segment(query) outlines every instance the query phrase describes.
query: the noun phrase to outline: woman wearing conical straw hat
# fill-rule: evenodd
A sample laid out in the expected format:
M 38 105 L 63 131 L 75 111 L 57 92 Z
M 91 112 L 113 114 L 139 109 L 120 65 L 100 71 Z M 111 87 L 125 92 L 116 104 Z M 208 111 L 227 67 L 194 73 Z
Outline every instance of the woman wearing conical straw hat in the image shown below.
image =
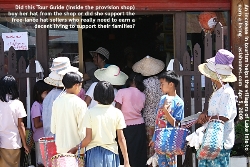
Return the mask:
M 158 79 L 157 74 L 159 74 L 165 68 L 165 64 L 162 61 L 149 56 L 147 56 L 142 59 L 134 64 L 132 68 L 134 72 L 140 73 L 147 78 L 143 80 L 145 87 L 144 93 L 146 97 L 145 103 L 144 107 L 142 111 L 143 117 L 145 121 L 146 130 L 147 136 L 147 143 L 149 143 L 152 139 L 152 137 L 154 133 L 155 122 L 156 116 L 156 109 L 161 97 L 163 94 L 160 88 L 160 82 Z M 154 153 L 154 149 L 152 147 L 148 147 L 148 158 L 152 157 Z

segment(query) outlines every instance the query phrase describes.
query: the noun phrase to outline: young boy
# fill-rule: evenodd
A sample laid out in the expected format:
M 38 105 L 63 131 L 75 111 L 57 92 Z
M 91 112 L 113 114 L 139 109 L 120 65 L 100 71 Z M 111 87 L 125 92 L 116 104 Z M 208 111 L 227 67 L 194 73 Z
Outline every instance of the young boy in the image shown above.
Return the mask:
M 80 92 L 82 85 L 83 79 L 78 73 L 70 72 L 65 74 L 62 80 L 63 85 L 66 89 L 66 93 L 60 96 L 54 101 L 52 109 L 51 128 L 51 132 L 56 135 L 55 141 L 57 149 L 57 153 L 67 153 L 68 150 L 78 144 L 84 139 L 85 135 L 85 129 L 83 125 L 83 118 L 87 110 L 87 106 L 85 102 L 80 98 L 76 95 Z
M 179 79 L 177 75 L 176 75 L 174 71 L 168 71 L 161 74 L 160 74 L 158 78 L 160 81 L 161 85 L 161 89 L 164 94 L 166 94 L 161 97 L 157 110 L 156 123 L 155 129 L 162 128 L 170 127 L 174 127 L 178 125 L 179 122 L 183 119 L 184 115 L 184 103 L 182 99 L 177 95 L 176 91 L 176 87 L 177 87 L 179 83 Z M 165 155 L 157 153 L 159 158 L 158 163 L 159 167 L 177 167 L 177 157 L 174 155 Z M 152 140 L 149 145 L 152 147 L 156 137 L 155 133 Z

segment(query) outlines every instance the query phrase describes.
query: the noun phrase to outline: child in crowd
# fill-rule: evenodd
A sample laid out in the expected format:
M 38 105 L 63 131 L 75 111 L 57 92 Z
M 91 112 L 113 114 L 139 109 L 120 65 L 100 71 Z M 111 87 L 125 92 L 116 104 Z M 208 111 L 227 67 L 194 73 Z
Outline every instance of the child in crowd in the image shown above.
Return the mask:
M 34 102 L 31 108 L 32 130 L 33 128 L 33 138 L 35 142 L 36 161 L 36 164 L 42 164 L 42 160 L 39 143 L 38 140 L 43 137 L 44 137 L 43 123 L 42 118 L 42 106 L 43 100 L 51 89 L 53 87 L 47 84 L 42 80 L 40 80 L 35 83 L 33 91 L 33 98 Z
M 184 115 L 184 103 L 182 99 L 177 95 L 176 91 L 176 87 L 177 87 L 179 83 L 179 79 L 177 75 L 176 75 L 174 71 L 168 71 L 160 74 L 158 78 L 159 78 L 161 85 L 161 89 L 162 91 L 165 95 L 162 96 L 158 106 L 157 112 L 155 129 L 160 128 L 173 127 L 177 126 L 179 122 L 183 119 Z M 165 155 L 157 153 L 159 158 L 158 159 L 158 163 L 159 167 L 177 167 L 177 156 L 175 155 Z M 148 144 L 152 146 L 155 144 L 153 144 L 156 138 L 155 134 L 154 133 L 152 141 Z
M 15 78 L 11 75 L 5 75 L 0 80 L 0 167 L 20 167 L 20 157 L 21 153 L 20 149 L 23 145 L 26 153 L 29 153 L 29 149 L 26 143 L 26 136 L 24 123 L 23 118 L 27 116 L 22 101 L 18 100 L 19 96 L 18 87 Z
M 126 139 L 130 164 L 134 167 L 141 167 L 146 166 L 147 156 L 146 132 L 144 120 L 141 112 L 145 102 L 145 95 L 143 92 L 145 88 L 143 81 L 143 76 L 138 73 L 132 72 L 129 77 L 125 85 L 128 88 L 121 89 L 117 92 L 115 99 L 115 103 L 116 101 L 115 107 L 121 110 L 124 116 L 127 127 L 122 131 L 124 131 L 124 135 Z M 120 156 L 121 161 L 123 156 Z M 123 161 L 120 162 L 123 164 Z
M 59 96 L 54 102 L 52 107 L 51 128 L 51 132 L 56 135 L 55 141 L 57 150 L 57 153 L 67 153 L 68 150 L 77 144 L 85 137 L 85 129 L 83 123 L 83 119 L 87 109 L 86 103 L 80 98 L 77 95 L 80 91 L 82 87 L 83 78 L 78 74 L 74 72 L 70 72 L 65 74 L 62 80 L 63 85 L 66 89 L 66 93 Z
M 106 166 L 115 167 L 119 167 L 120 163 L 118 152 L 118 147 L 115 138 L 118 137 L 118 142 L 123 154 L 124 162 L 124 167 L 130 167 L 129 162 L 127 151 L 126 140 L 123 133 L 123 130 L 126 126 L 124 118 L 122 112 L 111 104 L 114 100 L 114 90 L 112 85 L 109 82 L 101 81 L 97 83 L 97 84 L 94 90 L 94 98 L 98 103 L 97 105 L 87 111 L 82 125 L 86 127 L 86 136 L 79 145 L 77 145 L 70 150 L 69 149 L 69 153 L 76 153 L 78 147 L 82 148 L 86 147 L 85 162 L 85 167 L 97 167 Z

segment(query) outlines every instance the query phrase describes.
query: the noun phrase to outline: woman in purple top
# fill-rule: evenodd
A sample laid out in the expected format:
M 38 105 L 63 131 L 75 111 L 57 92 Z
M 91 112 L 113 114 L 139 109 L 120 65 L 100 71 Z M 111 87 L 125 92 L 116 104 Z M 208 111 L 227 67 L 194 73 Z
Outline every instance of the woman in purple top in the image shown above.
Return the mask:
M 42 116 L 42 104 L 43 100 L 51 89 L 52 87 L 44 82 L 43 80 L 39 80 L 39 81 L 35 83 L 33 91 L 33 100 L 35 101 L 32 106 L 31 109 L 32 126 L 33 132 L 33 138 L 35 142 L 36 161 L 37 165 L 42 164 L 42 159 L 39 145 L 38 141 L 40 137 L 41 138 L 45 136 L 44 134 Z

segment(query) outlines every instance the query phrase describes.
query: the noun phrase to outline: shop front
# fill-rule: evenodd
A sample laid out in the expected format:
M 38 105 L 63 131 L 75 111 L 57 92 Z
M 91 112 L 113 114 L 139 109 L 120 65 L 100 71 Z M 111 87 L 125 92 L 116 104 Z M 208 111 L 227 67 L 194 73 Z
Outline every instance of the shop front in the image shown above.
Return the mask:
M 203 92 L 200 97 L 194 93 L 196 90 L 194 86 L 198 81 L 201 86 L 198 91 L 205 92 L 205 84 L 195 78 L 198 69 L 195 65 L 205 61 L 205 37 L 211 33 L 202 29 L 202 24 L 207 24 L 212 17 L 207 17 L 201 21 L 198 17 L 207 12 L 215 14 L 218 22 L 222 25 L 223 29 L 221 36 L 222 42 L 218 45 L 231 51 L 232 49 L 236 32 L 233 28 L 231 20 L 235 20 L 232 10 L 237 4 L 232 0 L 169 0 L 144 1 L 136 0 L 114 1 L 116 0 L 102 1 L 93 0 L 83 1 L 50 0 L 42 1 L 37 1 L 27 0 L 25 1 L 17 0 L 10 2 L 0 0 L 0 28 L 1 33 L 16 32 L 28 32 L 29 36 L 29 49 L 26 51 L 17 51 L 23 54 L 27 60 L 34 57 L 40 62 L 44 70 L 44 76 L 48 75 L 53 58 L 60 56 L 65 56 L 69 57 L 73 64 L 79 67 L 81 72 L 85 72 L 85 63 L 91 59 L 89 51 L 95 50 L 100 46 L 108 49 L 110 53 L 110 58 L 108 63 L 117 65 L 122 69 L 132 64 L 136 61 L 148 55 L 163 60 L 167 65 L 171 59 L 177 59 L 183 67 L 187 65 L 183 61 L 184 54 L 188 53 L 189 57 L 189 70 L 192 71 L 192 75 L 188 75 L 190 82 L 190 98 L 199 99 L 199 103 L 187 105 L 185 115 L 199 112 L 198 110 L 205 107 L 194 107 L 200 105 L 204 106 L 204 100 L 205 96 Z M 101 26 L 82 28 L 87 26 L 89 21 L 93 23 L 93 19 L 113 19 L 111 18 L 120 19 L 123 24 L 113 24 L 109 21 Z M 216 32 L 211 32 L 212 45 L 209 53 L 211 58 L 217 50 L 216 39 Z M 10 16 L 11 12 L 17 11 L 32 11 L 32 15 L 19 17 Z M 196 43 L 200 48 L 200 59 L 194 58 Z M 127 52 L 132 53 L 131 63 L 128 59 Z M 95 12 L 104 12 L 104 15 L 94 16 Z M 64 24 L 57 24 L 57 26 L 51 26 L 56 22 L 64 22 Z M 236 59 L 238 62 L 238 54 L 234 48 Z M 80 12 L 84 13 L 80 16 L 76 14 Z M 123 12 L 130 12 L 124 16 Z M 53 12 L 62 12 L 62 15 Z M 23 19 L 23 21 L 17 21 L 17 19 Z M 188 157 L 192 160 L 192 154 Z M 180 159 L 179 164 L 182 163 Z

